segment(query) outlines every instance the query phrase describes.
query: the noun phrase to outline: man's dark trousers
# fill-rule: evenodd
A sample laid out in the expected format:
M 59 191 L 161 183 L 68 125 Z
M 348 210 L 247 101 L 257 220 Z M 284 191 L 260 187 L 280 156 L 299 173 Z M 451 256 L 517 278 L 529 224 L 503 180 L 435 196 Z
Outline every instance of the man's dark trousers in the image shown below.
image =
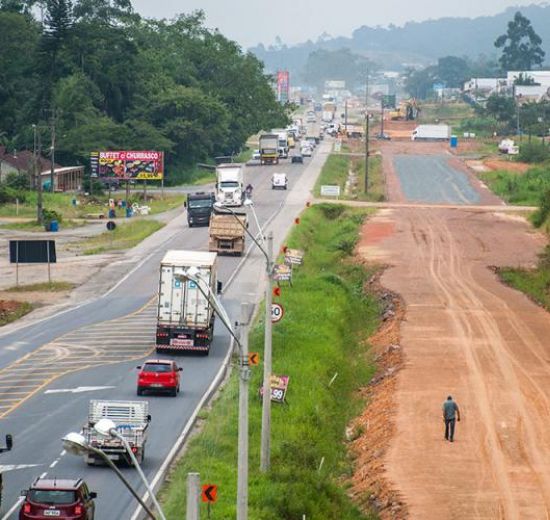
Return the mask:
M 455 423 L 456 419 L 445 419 L 445 439 L 450 441 L 453 442 L 454 436 L 455 427 Z

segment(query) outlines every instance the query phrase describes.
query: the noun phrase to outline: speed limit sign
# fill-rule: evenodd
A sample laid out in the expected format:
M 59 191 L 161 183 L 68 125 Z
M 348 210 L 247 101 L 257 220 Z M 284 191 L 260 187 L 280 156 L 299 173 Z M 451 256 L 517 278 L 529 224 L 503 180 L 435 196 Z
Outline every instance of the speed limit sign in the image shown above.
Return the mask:
M 284 309 L 281 305 L 277 303 L 273 303 L 271 309 L 271 319 L 272 323 L 274 323 L 278 322 L 283 318 L 284 314 Z

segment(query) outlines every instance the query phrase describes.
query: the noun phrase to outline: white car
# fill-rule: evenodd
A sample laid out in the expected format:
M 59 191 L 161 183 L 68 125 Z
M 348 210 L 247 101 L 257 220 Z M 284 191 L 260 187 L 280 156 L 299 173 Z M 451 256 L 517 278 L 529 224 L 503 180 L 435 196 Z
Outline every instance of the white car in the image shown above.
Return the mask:
M 305 146 L 301 148 L 301 155 L 305 157 L 311 157 L 312 155 L 312 150 L 309 146 Z
M 260 151 L 259 149 L 257 150 L 253 150 L 252 156 L 252 160 L 260 160 L 261 158 Z
M 288 179 L 286 173 L 273 173 L 272 178 L 272 189 L 287 189 L 288 181 Z

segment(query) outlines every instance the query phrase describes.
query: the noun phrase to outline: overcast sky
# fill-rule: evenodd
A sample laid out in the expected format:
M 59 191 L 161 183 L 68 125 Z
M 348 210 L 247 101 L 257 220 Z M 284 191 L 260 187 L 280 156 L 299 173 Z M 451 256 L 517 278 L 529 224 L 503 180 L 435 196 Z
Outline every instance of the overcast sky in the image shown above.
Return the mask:
M 278 35 L 286 44 L 292 44 L 316 38 L 324 32 L 334 36 L 350 36 L 352 31 L 362 25 L 374 26 L 379 25 L 386 26 L 391 23 L 401 25 L 408 21 L 419 21 L 449 16 L 472 17 L 495 14 L 510 6 L 526 5 L 543 2 L 534 0 L 332 0 L 133 0 L 134 9 L 146 17 L 170 18 L 179 13 L 188 13 L 199 8 L 206 12 L 208 26 L 218 28 L 225 35 L 235 40 L 245 47 L 253 46 L 258 43 L 271 44 Z

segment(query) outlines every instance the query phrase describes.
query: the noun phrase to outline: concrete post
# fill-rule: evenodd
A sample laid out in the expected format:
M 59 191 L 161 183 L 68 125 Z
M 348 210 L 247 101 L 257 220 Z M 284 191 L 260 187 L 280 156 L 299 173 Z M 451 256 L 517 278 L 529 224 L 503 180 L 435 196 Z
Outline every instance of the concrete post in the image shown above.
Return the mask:
M 240 331 L 239 335 L 241 347 L 240 353 L 239 406 L 238 449 L 238 477 L 237 500 L 237 520 L 247 520 L 248 516 L 248 464 L 249 442 L 248 414 L 249 398 L 249 378 L 250 374 L 249 370 L 248 353 L 248 303 L 242 303 L 241 308 Z
M 200 520 L 200 506 L 199 508 L 201 491 L 200 488 L 200 477 L 199 473 L 188 473 L 187 484 L 187 497 L 186 516 L 186 520 Z
M 263 392 L 262 411 L 261 450 L 260 471 L 265 472 L 270 469 L 270 440 L 271 418 L 271 400 L 270 381 L 272 373 L 272 323 L 271 318 L 272 296 L 273 254 L 273 234 L 270 230 L 267 237 L 266 287 L 265 298 L 265 324 L 264 357 Z

